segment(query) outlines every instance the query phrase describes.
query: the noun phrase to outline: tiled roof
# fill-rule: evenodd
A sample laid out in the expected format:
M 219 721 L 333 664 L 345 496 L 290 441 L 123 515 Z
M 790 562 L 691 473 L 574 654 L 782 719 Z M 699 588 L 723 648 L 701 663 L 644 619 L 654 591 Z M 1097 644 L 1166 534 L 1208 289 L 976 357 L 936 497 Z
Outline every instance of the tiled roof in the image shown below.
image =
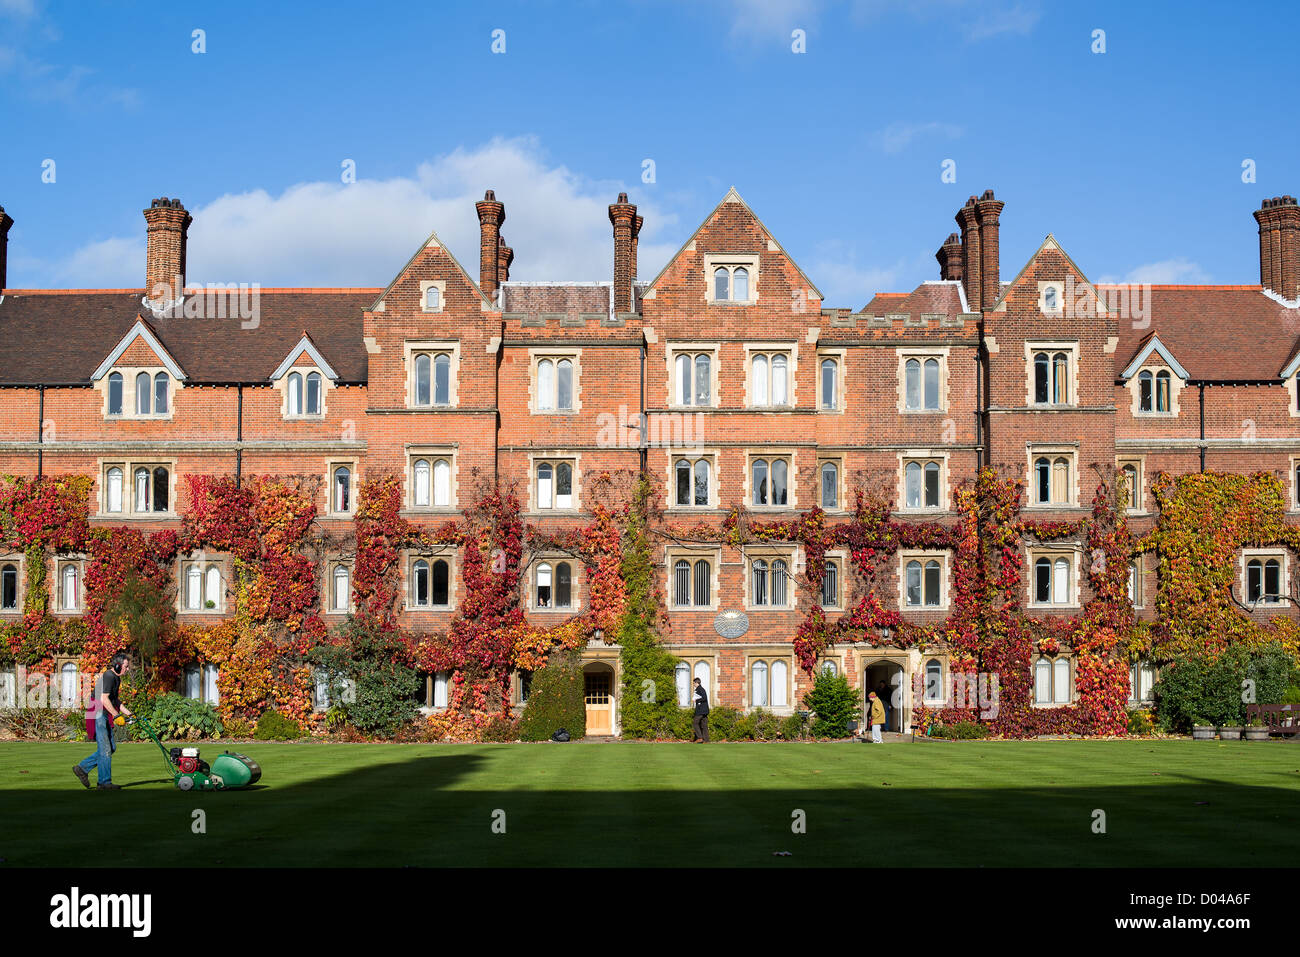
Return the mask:
M 957 315 L 963 313 L 958 283 L 951 281 L 922 283 L 909 293 L 878 293 L 861 311 L 873 315 L 902 314 L 906 313 L 918 316 L 924 314 L 934 314 Z
M 551 284 L 513 283 L 507 282 L 502 288 L 501 307 L 503 312 L 534 314 L 544 313 L 576 316 L 581 313 L 598 313 L 607 315 L 610 307 L 611 284 Z
M 1139 353 L 1153 334 L 1186 369 L 1192 380 L 1233 381 L 1276 379 L 1300 342 L 1300 309 L 1287 308 L 1264 294 L 1259 286 L 1216 286 L 1152 285 L 1149 305 L 1118 312 L 1119 343 L 1114 357 L 1117 374 Z M 1119 286 L 1097 285 L 1098 292 L 1114 304 Z
M 0 384 L 47 384 L 88 383 L 92 373 L 142 315 L 193 384 L 266 381 L 306 332 L 344 382 L 366 382 L 367 355 L 363 340 L 363 312 L 379 294 L 377 289 L 262 289 L 259 296 L 257 322 L 239 318 L 156 318 L 140 305 L 144 290 L 62 291 L 7 290 L 0 304 Z

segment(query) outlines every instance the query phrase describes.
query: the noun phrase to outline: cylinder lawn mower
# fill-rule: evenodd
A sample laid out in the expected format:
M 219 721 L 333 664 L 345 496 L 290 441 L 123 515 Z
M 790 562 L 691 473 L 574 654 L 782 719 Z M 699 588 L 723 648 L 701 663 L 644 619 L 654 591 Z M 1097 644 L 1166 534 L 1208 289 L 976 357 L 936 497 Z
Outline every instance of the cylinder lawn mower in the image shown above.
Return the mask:
M 201 759 L 198 747 L 166 748 L 148 722 L 142 717 L 134 716 L 132 720 L 142 728 L 150 739 L 158 746 L 164 757 L 168 774 L 172 776 L 175 786 L 182 791 L 199 790 L 226 790 L 246 788 L 259 780 L 262 772 L 256 761 L 244 755 L 227 751 L 216 757 L 211 765 Z

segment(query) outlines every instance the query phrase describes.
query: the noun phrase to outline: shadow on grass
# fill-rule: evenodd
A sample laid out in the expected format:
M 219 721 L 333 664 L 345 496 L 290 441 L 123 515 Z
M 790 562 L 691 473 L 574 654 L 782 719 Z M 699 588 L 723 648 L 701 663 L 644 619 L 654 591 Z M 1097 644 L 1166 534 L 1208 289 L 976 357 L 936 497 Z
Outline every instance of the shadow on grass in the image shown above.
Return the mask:
M 1141 786 L 1089 787 L 889 787 L 866 781 L 860 787 L 674 788 L 584 790 L 581 776 L 564 781 L 568 789 L 513 787 L 491 790 L 460 787 L 487 758 L 482 753 L 456 751 L 353 768 L 289 784 L 266 778 L 255 790 L 181 793 L 167 781 L 134 781 L 128 793 L 86 795 L 80 787 L 0 790 L 0 866 L 470 866 L 1033 866 L 1210 867 L 1291 865 L 1300 855 L 1300 827 L 1291 812 L 1296 790 L 1184 777 Z M 110 823 L 116 837 L 114 854 L 103 855 L 103 836 Z M 1105 833 L 1096 833 L 1097 811 L 1104 812 Z M 791 828 L 802 817 L 804 834 Z

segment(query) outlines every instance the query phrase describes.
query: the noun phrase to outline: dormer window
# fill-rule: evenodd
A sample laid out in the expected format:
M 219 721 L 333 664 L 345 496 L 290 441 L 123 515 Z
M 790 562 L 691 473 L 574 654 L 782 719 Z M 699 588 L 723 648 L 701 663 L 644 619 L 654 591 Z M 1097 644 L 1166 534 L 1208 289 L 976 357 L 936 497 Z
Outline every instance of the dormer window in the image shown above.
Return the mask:
M 1168 370 L 1160 370 L 1153 374 L 1150 370 L 1143 370 L 1138 376 L 1139 396 L 1139 411 L 1146 413 L 1163 413 L 1171 411 L 1171 377 Z
M 287 416 L 319 415 L 321 411 L 322 378 L 319 372 L 309 372 L 305 375 L 295 371 L 288 376 L 287 389 Z
M 123 402 L 123 375 L 119 372 L 112 372 L 109 377 L 109 393 L 107 415 L 121 415 Z

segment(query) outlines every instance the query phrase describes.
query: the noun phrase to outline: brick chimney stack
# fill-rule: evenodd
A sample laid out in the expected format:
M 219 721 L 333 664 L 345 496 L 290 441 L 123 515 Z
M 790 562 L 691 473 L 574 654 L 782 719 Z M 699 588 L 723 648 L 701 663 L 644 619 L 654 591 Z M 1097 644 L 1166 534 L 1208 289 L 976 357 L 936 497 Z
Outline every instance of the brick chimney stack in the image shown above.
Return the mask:
M 484 295 L 493 300 L 498 287 L 498 280 L 500 268 L 500 228 L 506 218 L 504 205 L 497 201 L 493 190 L 489 189 L 485 192 L 484 199 L 475 204 L 480 224 L 480 287 Z
M 634 204 L 630 204 L 626 193 L 619 193 L 617 202 L 608 206 L 608 215 L 613 226 L 614 242 L 614 266 L 613 293 L 615 313 L 627 313 L 632 311 L 632 283 L 635 272 L 633 248 L 634 225 L 637 218 L 637 209 Z
M 632 236 L 631 259 L 631 277 L 634 282 L 638 276 L 638 255 L 639 233 L 643 225 L 644 220 L 643 216 L 638 215 L 635 220 Z
M 951 233 L 936 254 L 936 258 L 940 266 L 940 279 L 946 281 L 961 281 L 963 277 L 963 254 L 961 236 L 957 233 Z
M 962 263 L 962 280 L 965 288 L 968 307 L 971 311 L 978 312 L 982 306 L 981 280 L 982 260 L 976 196 L 971 196 L 957 214 L 955 218 L 961 229 Z
M 497 267 L 498 284 L 503 284 L 509 280 L 509 269 L 514 257 L 513 249 L 507 245 L 503 235 L 499 235 L 499 239 Z
M 1259 225 L 1261 287 L 1289 300 L 1300 300 L 1300 209 L 1294 196 L 1285 195 L 1264 200 L 1254 215 Z
M 145 295 L 151 299 L 170 300 L 175 286 L 185 287 L 187 234 L 192 218 L 180 200 L 163 197 L 153 199 L 150 208 L 143 210 L 147 225 L 146 272 Z
M 0 290 L 7 288 L 7 255 L 8 233 L 15 221 L 0 206 Z
M 980 311 L 985 312 L 991 311 L 1000 296 L 999 235 L 999 216 L 1005 204 L 995 199 L 993 190 L 985 190 L 977 205 L 979 228 L 981 267 L 980 286 L 982 297 Z

